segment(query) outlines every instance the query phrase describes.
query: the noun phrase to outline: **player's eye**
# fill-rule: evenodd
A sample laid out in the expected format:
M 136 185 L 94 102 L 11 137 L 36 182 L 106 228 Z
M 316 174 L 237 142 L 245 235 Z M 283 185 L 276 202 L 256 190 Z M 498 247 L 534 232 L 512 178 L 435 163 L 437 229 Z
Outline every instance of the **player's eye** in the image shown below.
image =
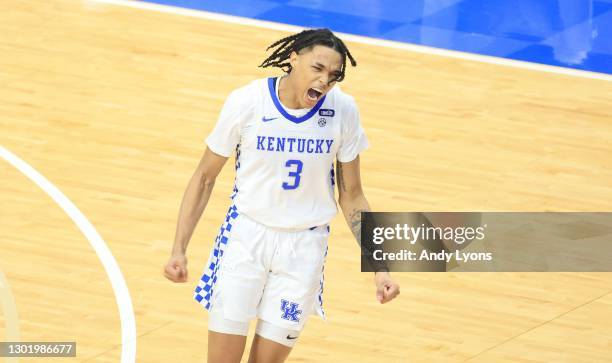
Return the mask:
M 313 66 L 311 67 L 318 71 L 321 71 L 321 68 L 316 66 Z

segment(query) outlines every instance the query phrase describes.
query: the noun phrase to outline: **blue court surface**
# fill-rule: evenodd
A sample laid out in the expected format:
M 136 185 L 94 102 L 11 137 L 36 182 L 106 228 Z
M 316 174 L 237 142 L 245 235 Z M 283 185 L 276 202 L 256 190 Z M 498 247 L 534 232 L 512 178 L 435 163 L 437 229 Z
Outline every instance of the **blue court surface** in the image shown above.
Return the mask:
M 244 0 L 224 1 L 202 0 L 148 0 L 148 2 L 307 27 L 326 27 L 339 32 L 421 45 L 591 71 L 612 74 L 612 0 L 345 0 Z

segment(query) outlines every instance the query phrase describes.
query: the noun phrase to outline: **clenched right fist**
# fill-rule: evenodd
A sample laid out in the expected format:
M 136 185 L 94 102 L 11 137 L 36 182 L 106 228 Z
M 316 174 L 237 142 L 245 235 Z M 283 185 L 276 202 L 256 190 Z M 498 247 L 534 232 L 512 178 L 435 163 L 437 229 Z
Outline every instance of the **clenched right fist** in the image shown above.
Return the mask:
M 172 255 L 166 265 L 164 269 L 164 276 L 170 280 L 174 282 L 186 282 L 188 277 L 187 262 L 187 257 L 183 254 L 178 255 Z

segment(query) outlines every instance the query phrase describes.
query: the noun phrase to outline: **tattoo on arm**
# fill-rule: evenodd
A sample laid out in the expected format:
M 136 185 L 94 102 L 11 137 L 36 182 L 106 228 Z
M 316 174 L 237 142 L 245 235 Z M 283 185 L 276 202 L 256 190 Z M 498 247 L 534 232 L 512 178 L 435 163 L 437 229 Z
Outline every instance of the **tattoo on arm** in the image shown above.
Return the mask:
M 343 171 L 342 168 L 342 164 L 339 162 L 337 162 L 337 178 L 338 186 L 341 191 L 346 191 L 346 185 L 344 179 Z
M 371 269 L 370 271 L 376 272 L 385 271 L 390 271 L 384 260 L 380 261 L 373 258 L 375 250 L 379 250 L 381 248 L 376 246 L 369 240 L 367 240 L 362 243 L 361 238 L 361 213 L 371 211 L 368 209 L 360 209 L 354 208 L 349 214 L 350 227 L 360 247 L 362 256 L 369 265 Z
M 353 234 L 357 240 L 358 244 L 361 244 L 361 212 L 367 212 L 370 210 L 362 209 L 358 209 L 353 209 L 349 214 L 349 222 L 351 230 Z

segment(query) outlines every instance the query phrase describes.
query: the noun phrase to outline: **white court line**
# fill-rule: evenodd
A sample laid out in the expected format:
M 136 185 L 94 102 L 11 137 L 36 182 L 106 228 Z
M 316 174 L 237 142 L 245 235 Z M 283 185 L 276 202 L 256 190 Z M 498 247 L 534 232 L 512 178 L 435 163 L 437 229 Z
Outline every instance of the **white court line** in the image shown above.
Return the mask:
M 612 81 L 612 75 L 542 64 L 483 55 L 456 51 L 411 44 L 343 33 L 335 32 L 343 39 L 359 43 L 398 49 L 419 53 L 434 55 L 499 65 L 578 77 L 608 81 Z M 305 28 L 285 24 L 240 17 L 209 12 L 201 10 L 195 10 L 166 5 L 155 4 L 142 1 L 126 0 L 83 0 L 84 4 L 101 3 L 118 5 L 179 15 L 212 20 L 276 30 L 291 32 L 298 32 Z
M 111 283 L 119 310 L 122 336 L 122 346 L 121 363 L 134 363 L 136 352 L 136 328 L 133 307 L 128 288 L 120 269 L 109 248 L 94 227 L 82 213 L 58 188 L 24 161 L 0 145 L 0 156 L 24 174 L 45 192 L 63 209 L 85 236 L 97 254 L 105 269 Z

